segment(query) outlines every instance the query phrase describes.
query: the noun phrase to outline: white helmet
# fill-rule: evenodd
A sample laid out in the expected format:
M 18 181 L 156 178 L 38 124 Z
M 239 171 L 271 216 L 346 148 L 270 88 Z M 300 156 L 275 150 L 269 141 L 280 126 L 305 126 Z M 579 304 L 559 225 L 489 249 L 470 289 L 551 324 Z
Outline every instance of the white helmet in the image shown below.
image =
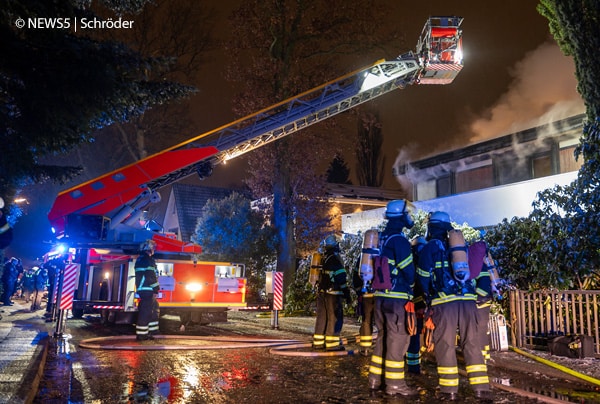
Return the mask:
M 3 198 L 0 197 L 0 209 L 4 208 L 5 205 L 4 202 Z
M 141 244 L 140 249 L 140 251 L 144 252 L 147 251 L 154 251 L 156 248 L 157 243 L 153 240 L 149 239 L 147 240 Z
M 321 242 L 321 246 L 325 249 L 330 249 L 339 247 L 339 242 L 336 236 L 332 234 L 328 236 Z
M 386 207 L 385 216 L 387 219 L 405 217 L 405 227 L 409 229 L 414 226 L 414 222 L 411 217 L 408 208 L 408 202 L 404 199 L 399 200 L 395 200 L 388 203 Z

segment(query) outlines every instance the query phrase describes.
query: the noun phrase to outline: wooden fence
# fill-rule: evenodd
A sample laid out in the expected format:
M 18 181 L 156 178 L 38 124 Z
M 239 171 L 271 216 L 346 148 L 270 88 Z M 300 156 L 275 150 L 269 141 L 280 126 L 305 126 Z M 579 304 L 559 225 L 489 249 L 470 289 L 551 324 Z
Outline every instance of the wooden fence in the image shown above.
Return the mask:
M 585 290 L 553 292 L 526 292 L 516 290 L 509 293 L 510 313 L 507 321 L 511 344 L 516 347 L 536 348 L 544 345 L 548 338 L 560 335 L 586 335 L 594 337 L 594 351 L 596 355 L 600 354 L 600 329 L 600 291 L 589 291 Z

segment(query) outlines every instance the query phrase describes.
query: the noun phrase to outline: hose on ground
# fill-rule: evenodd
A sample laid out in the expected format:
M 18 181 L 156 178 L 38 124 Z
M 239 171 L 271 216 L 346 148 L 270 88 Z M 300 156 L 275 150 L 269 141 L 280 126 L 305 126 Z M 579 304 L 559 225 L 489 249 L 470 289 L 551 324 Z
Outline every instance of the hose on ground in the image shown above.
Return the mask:
M 556 363 L 521 350 L 515 347 L 510 346 L 510 349 L 519 354 L 535 360 L 539 362 L 559 370 L 593 384 L 600 386 L 600 380 L 590 376 L 581 373 Z

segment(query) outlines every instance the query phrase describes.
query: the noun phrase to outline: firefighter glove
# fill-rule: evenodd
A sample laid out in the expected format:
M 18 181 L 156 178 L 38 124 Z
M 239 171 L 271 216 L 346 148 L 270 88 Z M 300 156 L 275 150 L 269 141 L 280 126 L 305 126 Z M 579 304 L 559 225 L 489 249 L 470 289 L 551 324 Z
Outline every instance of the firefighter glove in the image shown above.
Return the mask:
M 435 327 L 431 316 L 428 316 L 428 317 L 424 325 L 424 345 L 426 349 L 427 352 L 433 352 L 434 349 L 433 334 Z
M 416 325 L 416 316 L 414 303 L 412 301 L 408 301 L 404 306 L 405 310 L 405 315 L 406 329 L 407 333 L 411 336 L 416 335 L 417 330 Z

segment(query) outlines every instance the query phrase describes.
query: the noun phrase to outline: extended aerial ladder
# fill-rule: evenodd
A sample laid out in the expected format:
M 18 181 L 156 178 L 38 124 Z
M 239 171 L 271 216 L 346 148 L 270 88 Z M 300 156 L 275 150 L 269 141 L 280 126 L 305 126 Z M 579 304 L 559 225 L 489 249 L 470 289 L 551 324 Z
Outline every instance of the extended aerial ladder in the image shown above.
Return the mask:
M 406 53 L 393 60 L 382 60 L 228 124 L 205 133 L 131 164 L 59 193 L 48 216 L 57 238 L 113 244 L 119 240 L 119 228 L 123 226 L 137 226 L 139 216 L 148 204 L 160 200 L 158 189 L 193 174 L 203 177 L 210 175 L 214 166 L 322 121 L 396 89 L 402 89 L 411 84 L 450 84 L 462 68 L 462 17 L 430 17 L 425 24 L 415 52 Z M 199 253 L 199 246 L 182 243 L 155 232 L 152 236 L 159 244 L 158 249 L 177 252 Z M 130 234 L 124 241 L 139 241 L 148 238 L 147 234 L 136 236 Z

